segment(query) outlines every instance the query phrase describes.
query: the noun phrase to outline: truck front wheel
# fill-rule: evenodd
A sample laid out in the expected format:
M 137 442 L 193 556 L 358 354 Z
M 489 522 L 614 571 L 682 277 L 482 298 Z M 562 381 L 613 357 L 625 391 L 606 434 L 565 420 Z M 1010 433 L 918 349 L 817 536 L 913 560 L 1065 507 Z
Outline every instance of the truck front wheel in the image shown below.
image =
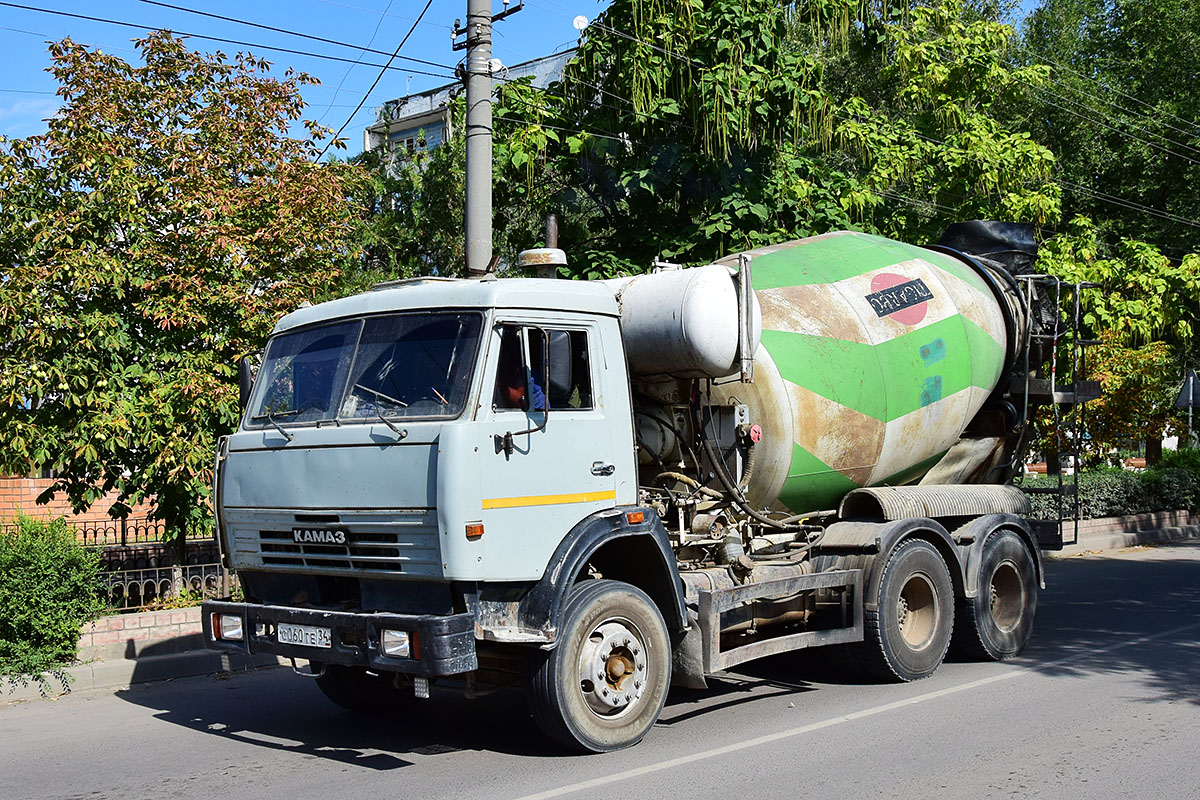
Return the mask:
M 1002 660 L 1014 657 L 1023 650 L 1031 635 L 1037 600 L 1037 588 L 1033 558 L 1022 538 L 1010 530 L 1000 529 L 990 534 L 982 547 L 976 597 L 961 599 L 959 607 L 960 624 L 954 634 L 955 652 L 980 660 Z
M 557 647 L 547 653 L 538 652 L 529 683 L 529 698 L 537 724 L 548 737 L 567 748 L 585 752 L 607 752 L 635 745 L 646 735 L 661 713 L 670 682 L 671 649 L 666 626 L 658 608 L 643 591 L 629 584 L 608 580 L 587 580 L 573 586 L 566 602 Z
M 864 640 L 857 653 L 859 663 L 871 676 L 888 681 L 911 681 L 930 676 L 942 663 L 951 640 L 954 618 L 954 600 L 953 587 L 946 563 L 935 547 L 926 541 L 913 539 L 905 542 L 893 550 L 883 569 L 876 597 L 866 599 L 875 603 L 877 609 L 865 611 Z

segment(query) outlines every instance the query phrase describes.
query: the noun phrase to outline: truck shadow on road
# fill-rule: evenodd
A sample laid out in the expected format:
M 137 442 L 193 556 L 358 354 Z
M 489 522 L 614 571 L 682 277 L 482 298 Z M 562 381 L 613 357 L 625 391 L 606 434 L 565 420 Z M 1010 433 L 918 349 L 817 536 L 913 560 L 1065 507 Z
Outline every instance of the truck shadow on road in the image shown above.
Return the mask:
M 1095 554 L 1047 562 L 1047 589 L 1040 594 L 1034 638 L 1017 664 L 1048 675 L 1085 678 L 1102 675 L 1122 675 L 1134 677 L 1152 692 L 1146 702 L 1183 701 L 1200 705 L 1200 559 L 1200 542 L 1186 542 L 1160 548 L 1139 548 L 1134 552 Z
M 242 744 L 253 745 L 373 770 L 394 770 L 414 764 L 412 756 L 429 756 L 476 750 L 530 757 L 563 757 L 563 752 L 547 741 L 536 727 L 521 688 L 505 688 L 471 701 L 453 687 L 435 686 L 431 700 L 420 701 L 394 715 L 363 716 L 350 713 L 329 702 L 311 680 L 294 675 L 285 667 L 214 677 L 200 677 L 137 685 L 118 694 L 123 700 L 151 709 L 158 720 Z M 797 674 L 796 659 L 771 658 L 710 680 L 709 690 L 672 690 L 659 724 L 675 725 L 735 706 L 813 691 L 816 687 L 807 678 L 826 680 L 819 667 Z
M 332 705 L 311 681 L 280 668 L 222 678 L 205 677 L 139 685 L 120 694 L 123 700 L 150 708 L 160 720 L 225 739 L 374 770 L 393 770 L 414 764 L 413 758 L 476 750 L 531 757 L 562 757 L 562 753 L 544 739 L 531 718 L 523 691 L 511 687 L 471 701 L 451 689 L 435 686 L 434 697 L 394 715 L 358 716 Z M 1049 562 L 1046 590 L 1041 593 L 1033 642 L 1012 667 L 1053 676 L 1088 677 L 1125 675 L 1149 689 L 1146 702 L 1181 701 L 1200 705 L 1200 561 L 1175 548 L 1191 547 L 1200 554 L 1200 542 L 1155 551 L 1081 557 Z M 665 726 L 685 725 L 735 707 L 787 697 L 802 705 L 801 696 L 829 686 L 864 683 L 837 654 L 813 651 L 781 655 L 740 666 L 735 671 L 710 678 L 708 690 L 673 690 L 658 724 Z

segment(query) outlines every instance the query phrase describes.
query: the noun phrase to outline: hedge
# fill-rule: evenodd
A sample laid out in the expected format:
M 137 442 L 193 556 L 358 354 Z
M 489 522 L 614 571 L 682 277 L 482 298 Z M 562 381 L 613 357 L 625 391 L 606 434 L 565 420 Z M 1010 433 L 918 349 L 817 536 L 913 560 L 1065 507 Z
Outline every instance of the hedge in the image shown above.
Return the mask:
M 1167 451 L 1155 468 L 1137 472 L 1111 467 L 1089 468 L 1079 473 L 1080 517 L 1086 519 L 1162 511 L 1189 510 L 1200 508 L 1200 450 Z M 1057 519 L 1056 499 L 1053 495 L 1037 494 L 1029 496 L 1033 507 L 1031 518 Z M 1044 487 L 1057 485 L 1057 479 L 1052 476 L 1029 476 L 1020 484 L 1026 487 Z M 1063 497 L 1064 516 L 1071 517 L 1071 497 Z M 1064 483 L 1070 484 L 1072 476 L 1063 476 Z
M 48 522 L 21 516 L 9 529 L 0 531 L 0 676 L 39 675 L 75 660 L 81 627 L 95 618 L 106 609 L 101 588 L 99 554 L 80 545 L 74 533 L 62 518 Z

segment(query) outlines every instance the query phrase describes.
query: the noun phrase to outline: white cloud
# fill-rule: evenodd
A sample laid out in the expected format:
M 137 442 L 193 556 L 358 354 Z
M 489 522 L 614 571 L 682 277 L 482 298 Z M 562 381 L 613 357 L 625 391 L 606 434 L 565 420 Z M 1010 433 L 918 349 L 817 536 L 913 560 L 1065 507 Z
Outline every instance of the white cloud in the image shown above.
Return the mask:
M 12 138 L 25 137 L 46 131 L 45 120 L 53 115 L 61 106 L 61 100 L 57 98 L 39 98 L 37 99 L 20 99 L 10 104 L 0 104 L 0 134 Z

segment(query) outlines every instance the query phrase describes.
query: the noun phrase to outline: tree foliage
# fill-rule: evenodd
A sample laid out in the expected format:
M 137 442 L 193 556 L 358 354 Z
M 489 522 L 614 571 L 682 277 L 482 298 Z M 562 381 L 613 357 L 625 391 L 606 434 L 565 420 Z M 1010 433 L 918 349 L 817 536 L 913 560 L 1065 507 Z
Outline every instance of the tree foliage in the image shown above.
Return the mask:
M 1200 71 L 1200 4 L 1187 0 L 1043 0 L 1024 25 L 1021 54 L 1024 62 L 1048 64 L 1053 71 L 1032 96 L 1031 133 L 1058 154 L 1066 217 L 1089 216 L 1109 241 L 1128 239 L 1153 243 L 1176 260 L 1200 249 L 1200 198 L 1194 188 L 1200 176 L 1200 95 L 1191 90 Z
M 68 40 L 50 46 L 64 104 L 41 136 L 0 142 L 0 378 L 0 468 L 23 474 L 33 466 L 55 466 L 58 476 L 50 492 L 64 491 L 77 508 L 86 507 L 108 490 L 118 491 L 117 516 L 132 504 L 148 499 L 174 535 L 209 524 L 207 497 L 216 435 L 232 428 L 237 415 L 236 360 L 260 346 L 277 318 L 329 286 L 352 255 L 354 169 L 316 163 L 316 142 L 328 133 L 312 124 L 308 138 L 288 138 L 287 127 L 303 113 L 300 89 L 315 79 L 288 71 L 281 80 L 270 77 L 268 63 L 247 54 L 205 56 L 188 50 L 180 40 L 161 32 L 138 42 L 141 67 Z
M 515 160 L 548 164 L 542 185 L 529 192 L 530 200 L 565 219 L 563 239 L 578 266 L 572 272 L 590 277 L 644 269 L 656 255 L 695 264 L 741 249 L 850 226 L 918 241 L 935 238 L 947 221 L 982 216 L 1044 223 L 1057 215 L 1058 189 L 1051 179 L 1052 154 L 1007 121 L 1007 108 L 1046 73 L 1041 67 L 1013 67 L 1006 58 L 1012 30 L 959 0 L 912 7 L 846 0 L 799 3 L 783 0 L 615 0 L 594 22 L 562 81 L 540 96 L 509 104 L 511 116 L 525 118 L 529 129 L 566 132 L 523 141 L 517 129 L 506 144 Z
M 1092 377 L 1101 383 L 1102 397 L 1088 405 L 1087 420 L 1088 448 L 1101 456 L 1148 437 L 1159 437 L 1181 429 L 1179 411 L 1173 406 L 1178 390 L 1177 372 L 1169 346 L 1160 341 L 1153 341 L 1136 348 L 1128 346 L 1116 332 L 1106 331 L 1101 338 L 1101 343 L 1090 351 Z
M 1092 331 L 1111 333 L 1114 340 L 1126 344 L 1142 344 L 1158 341 L 1181 345 L 1191 342 L 1200 318 L 1196 301 L 1200 296 L 1200 255 L 1191 254 L 1178 261 L 1169 260 L 1154 246 L 1141 241 L 1125 238 L 1113 245 L 1106 243 L 1095 224 L 1087 217 L 1076 217 L 1066 231 L 1050 239 L 1039 253 L 1038 269 L 1070 283 L 1091 282 L 1099 285 L 1080 294 L 1084 311 L 1082 322 Z

